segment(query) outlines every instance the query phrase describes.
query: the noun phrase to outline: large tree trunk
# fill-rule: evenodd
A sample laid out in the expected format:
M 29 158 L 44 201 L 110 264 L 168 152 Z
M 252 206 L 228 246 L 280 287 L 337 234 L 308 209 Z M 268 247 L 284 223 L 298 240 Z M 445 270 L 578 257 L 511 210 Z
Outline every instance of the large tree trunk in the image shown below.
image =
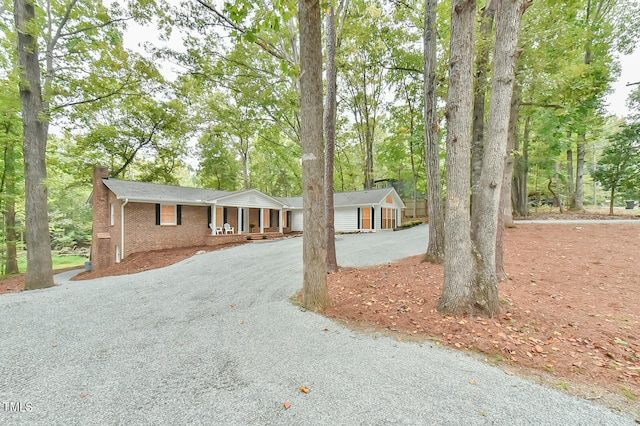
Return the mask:
M 35 18 L 34 4 L 25 0 L 14 0 L 14 15 L 18 36 L 17 50 L 20 69 L 20 93 L 22 104 L 24 136 L 24 145 L 23 152 L 25 164 L 25 205 L 27 256 L 27 270 L 25 288 L 32 289 L 50 287 L 54 285 L 51 252 L 51 243 L 48 224 L 48 212 L 46 180 L 47 176 L 46 166 L 47 120 L 43 106 L 37 40 L 32 34 Z
M 320 0 L 299 0 L 300 57 L 301 125 L 303 192 L 303 306 L 311 311 L 321 311 L 330 304 L 326 276 L 326 243 L 324 199 L 323 107 L 322 57 Z
M 476 293 L 478 309 L 481 313 L 491 316 L 496 315 L 500 309 L 496 268 L 496 247 L 498 218 L 508 136 L 508 127 L 511 109 L 521 18 L 526 6 L 525 0 L 503 0 L 497 13 L 496 22 L 496 39 L 493 64 L 492 94 L 487 129 L 487 138 L 484 151 L 482 172 L 479 185 L 477 221 L 473 223 L 473 233 L 475 246 L 478 252 L 476 282 L 477 286 Z
M 475 0 L 452 0 L 452 11 L 449 74 L 449 90 L 446 109 L 448 127 L 447 136 L 447 152 L 446 167 L 447 185 L 445 231 L 445 267 L 443 292 L 437 310 L 443 314 L 456 315 L 471 315 L 482 309 L 482 295 L 477 294 L 476 275 L 476 259 L 473 254 L 470 230 L 470 171 L 471 125 L 473 94 L 473 62 L 475 46 Z
M 495 12 L 495 8 L 496 0 L 489 0 L 483 11 L 481 20 L 479 50 L 476 60 L 476 76 L 474 94 L 473 125 L 472 150 L 472 161 L 471 165 L 472 169 L 471 184 L 472 182 L 472 199 L 471 203 L 472 213 L 472 217 L 477 213 L 475 208 L 479 183 L 482 167 L 482 162 L 484 139 L 485 103 L 488 79 L 488 66 L 491 47 L 491 36 Z
M 336 47 L 335 15 L 333 6 L 331 3 L 326 19 L 326 82 L 327 86 L 326 101 L 324 121 L 324 128 L 326 151 L 325 176 L 325 203 L 326 225 L 327 249 L 327 273 L 335 272 L 338 268 L 336 255 L 335 238 L 334 207 L 334 165 L 336 129 L 337 85 L 337 73 L 335 61 Z
M 445 246 L 444 219 L 439 151 L 438 122 L 436 90 L 436 68 L 437 64 L 436 53 L 436 18 L 437 0 L 427 0 L 425 10 L 424 49 L 424 61 L 425 65 L 424 72 L 425 96 L 424 106 L 425 124 L 425 152 L 427 171 L 428 212 L 429 220 L 429 237 L 427 251 L 423 260 L 434 263 L 442 263 L 444 259 Z

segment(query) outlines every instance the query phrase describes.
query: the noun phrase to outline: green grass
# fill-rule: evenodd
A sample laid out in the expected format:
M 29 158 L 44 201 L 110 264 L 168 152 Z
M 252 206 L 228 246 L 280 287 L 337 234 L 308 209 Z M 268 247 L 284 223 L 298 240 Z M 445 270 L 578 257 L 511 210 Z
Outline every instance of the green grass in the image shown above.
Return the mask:
M 53 270 L 84 266 L 85 262 L 89 260 L 88 258 L 81 256 L 70 255 L 66 256 L 59 256 L 55 255 L 52 257 L 53 265 Z M 27 261 L 26 256 L 18 256 L 18 265 L 20 272 L 25 272 L 27 269 Z

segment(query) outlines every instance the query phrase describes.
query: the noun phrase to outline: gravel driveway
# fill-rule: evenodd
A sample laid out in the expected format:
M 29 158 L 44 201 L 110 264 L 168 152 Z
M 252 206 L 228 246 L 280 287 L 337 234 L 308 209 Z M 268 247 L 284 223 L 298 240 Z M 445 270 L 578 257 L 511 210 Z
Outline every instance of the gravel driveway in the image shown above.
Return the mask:
M 353 332 L 319 315 L 299 310 L 288 298 L 302 286 L 301 237 L 284 240 L 260 242 L 196 256 L 169 267 L 133 275 L 74 282 L 67 281 L 69 274 L 56 276 L 56 288 L 0 296 L 0 424 L 49 425 L 180 425 L 184 424 L 243 425 L 633 425 L 634 419 L 603 407 L 526 381 L 459 353 L 432 344 L 402 343 L 389 338 Z M 425 251 L 427 226 L 420 226 L 409 230 L 362 235 L 339 235 L 337 243 L 339 263 L 344 266 L 380 264 Z M 301 393 L 300 386 L 309 387 L 310 393 Z M 283 406 L 285 400 L 292 405 L 287 411 Z

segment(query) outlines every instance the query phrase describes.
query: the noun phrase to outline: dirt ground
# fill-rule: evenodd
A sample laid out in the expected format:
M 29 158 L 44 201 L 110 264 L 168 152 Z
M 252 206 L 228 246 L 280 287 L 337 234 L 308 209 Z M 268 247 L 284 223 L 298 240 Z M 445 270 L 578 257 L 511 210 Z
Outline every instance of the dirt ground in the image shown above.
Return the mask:
M 502 313 L 496 318 L 458 318 L 439 315 L 436 310 L 443 283 L 443 266 L 421 263 L 422 256 L 407 258 L 397 263 L 364 269 L 345 268 L 329 277 L 329 287 L 333 305 L 325 314 L 356 328 L 368 331 L 385 331 L 400 340 L 433 340 L 437 344 L 466 351 L 504 368 L 506 373 L 522 375 L 558 388 L 640 415 L 640 267 L 640 223 L 587 225 L 523 224 L 506 231 L 505 267 L 510 279 L 500 285 L 500 295 L 503 305 Z
M 616 408 L 631 411 L 640 419 L 640 252 L 640 224 L 520 224 L 506 232 L 505 268 L 510 278 L 500 286 L 500 296 L 504 307 L 497 318 L 458 318 L 441 316 L 436 309 L 443 282 L 443 266 L 421 263 L 421 255 L 392 264 L 362 269 L 344 268 L 329 277 L 329 287 L 333 304 L 325 314 L 363 332 L 382 332 L 400 340 L 422 341 L 427 340 L 472 354 L 503 368 L 507 374 L 517 374 Z M 167 250 L 131 255 L 123 262 L 101 273 L 81 273 L 77 279 L 88 279 L 100 276 L 129 274 L 169 265 L 194 255 L 201 250 L 210 251 L 212 247 L 195 247 L 186 249 Z M 21 291 L 24 286 L 24 276 L 0 280 L 0 293 Z M 587 215 L 557 215 L 561 218 L 607 218 L 606 212 Z M 539 213 L 538 218 L 555 218 L 552 211 Z M 638 218 L 637 211 L 627 212 L 628 218 Z

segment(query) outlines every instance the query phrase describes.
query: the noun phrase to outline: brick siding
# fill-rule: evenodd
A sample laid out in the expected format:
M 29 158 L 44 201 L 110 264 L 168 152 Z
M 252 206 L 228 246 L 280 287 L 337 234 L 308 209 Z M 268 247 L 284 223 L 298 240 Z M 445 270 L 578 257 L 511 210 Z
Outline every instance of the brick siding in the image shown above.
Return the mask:
M 203 245 L 205 244 L 205 236 L 210 233 L 207 220 L 208 216 L 208 206 L 190 206 L 182 205 L 181 210 L 181 225 L 156 225 L 156 205 L 151 203 L 130 203 L 125 206 L 125 256 L 136 252 Z

